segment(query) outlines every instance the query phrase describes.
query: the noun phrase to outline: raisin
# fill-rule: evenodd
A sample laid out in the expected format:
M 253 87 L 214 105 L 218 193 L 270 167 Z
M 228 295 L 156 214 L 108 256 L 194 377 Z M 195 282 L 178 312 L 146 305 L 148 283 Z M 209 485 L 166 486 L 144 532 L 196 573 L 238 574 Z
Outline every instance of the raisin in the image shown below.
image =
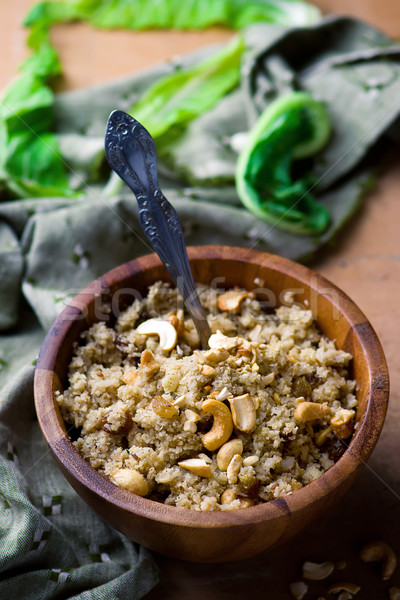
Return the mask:
M 115 344 L 118 350 L 125 354 L 129 353 L 128 352 L 128 342 L 122 338 L 118 335 L 116 335 L 115 338 Z
M 126 435 L 131 430 L 133 423 L 132 418 L 129 412 L 126 412 L 125 417 L 123 422 L 118 429 L 114 429 L 111 424 L 107 419 L 107 412 L 102 421 L 102 426 L 103 430 L 110 434 L 119 435 Z
M 259 493 L 259 482 L 255 476 L 251 474 L 247 474 L 239 477 L 240 483 L 240 490 L 244 495 L 245 497 L 253 499 L 257 498 Z
M 347 444 L 342 440 L 336 437 L 331 439 L 323 446 L 323 450 L 327 452 L 330 459 L 337 462 L 344 453 L 347 448 Z
M 312 396 L 312 388 L 310 384 L 305 377 L 296 377 L 292 385 L 292 392 L 295 397 L 304 397 L 306 400 Z
M 160 417 L 170 419 L 178 415 L 178 411 L 175 407 L 171 405 L 171 403 L 162 396 L 155 396 L 151 402 L 151 407 L 154 412 Z
M 316 386 L 317 387 L 323 383 L 323 379 L 314 373 L 311 374 L 307 374 L 305 377 L 305 378 L 311 386 L 313 390 Z

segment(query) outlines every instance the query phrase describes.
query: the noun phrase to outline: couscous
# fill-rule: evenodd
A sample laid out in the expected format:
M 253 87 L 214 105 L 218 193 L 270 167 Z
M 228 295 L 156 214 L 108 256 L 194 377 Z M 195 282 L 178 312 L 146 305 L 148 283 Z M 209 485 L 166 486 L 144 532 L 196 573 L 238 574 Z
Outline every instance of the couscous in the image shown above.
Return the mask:
M 289 494 L 316 479 L 332 466 L 345 448 L 354 428 L 356 401 L 354 393 L 355 383 L 349 379 L 348 368 L 352 357 L 320 334 L 310 311 L 292 301 L 268 314 L 254 295 L 243 290 L 220 291 L 203 287 L 199 293 L 213 333 L 207 350 L 200 349 L 198 337 L 192 321 L 185 313 L 177 291 L 165 283 L 157 282 L 150 288 L 146 298 L 134 301 L 116 320 L 113 326 L 100 321 L 82 335 L 82 344 L 76 346 L 69 370 L 69 386 L 57 399 L 65 421 L 78 429 L 74 445 L 91 466 L 113 482 L 132 492 L 169 505 L 204 511 L 236 509 L 264 502 Z

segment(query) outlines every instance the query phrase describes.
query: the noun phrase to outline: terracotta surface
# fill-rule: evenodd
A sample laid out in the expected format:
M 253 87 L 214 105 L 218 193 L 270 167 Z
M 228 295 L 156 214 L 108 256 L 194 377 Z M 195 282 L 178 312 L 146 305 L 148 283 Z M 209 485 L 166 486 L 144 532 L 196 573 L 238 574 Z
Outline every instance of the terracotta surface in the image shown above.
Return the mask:
M 385 428 L 374 454 L 361 478 L 346 496 L 339 507 L 330 512 L 323 524 L 311 529 L 281 550 L 238 564 L 209 567 L 160 558 L 161 582 L 147 599 L 205 598 L 220 600 L 245 596 L 289 599 L 288 583 L 299 578 L 301 564 L 304 559 L 322 559 L 347 560 L 348 568 L 337 573 L 338 578 L 355 580 L 363 586 L 357 598 L 384 600 L 390 585 L 400 586 L 400 566 L 390 582 L 383 584 L 373 566 L 362 564 L 357 555 L 361 544 L 374 538 L 384 539 L 393 546 L 400 556 L 400 470 L 399 449 L 400 401 L 400 370 L 397 356 L 400 327 L 400 168 L 400 148 L 392 153 L 376 189 L 341 237 L 336 247 L 312 266 L 345 291 L 363 310 L 375 328 L 383 344 L 391 374 L 391 403 Z M 171 32 L 156 33 L 94 32 L 81 25 L 59 26 L 54 33 L 54 41 L 59 48 L 65 69 L 65 79 L 59 84 L 60 88 L 78 87 L 119 76 L 177 53 L 229 37 L 229 33 L 216 30 L 192 34 Z M 24 33 L 20 25 L 28 6 L 33 3 L 28 0 L 0 0 L 1 11 L 0 30 L 0 88 L 10 80 L 24 54 Z M 391 0 L 319 0 L 318 4 L 325 10 L 345 13 L 363 18 L 400 39 L 400 1 Z M 312 584 L 307 598 L 317 598 L 325 587 L 321 584 Z

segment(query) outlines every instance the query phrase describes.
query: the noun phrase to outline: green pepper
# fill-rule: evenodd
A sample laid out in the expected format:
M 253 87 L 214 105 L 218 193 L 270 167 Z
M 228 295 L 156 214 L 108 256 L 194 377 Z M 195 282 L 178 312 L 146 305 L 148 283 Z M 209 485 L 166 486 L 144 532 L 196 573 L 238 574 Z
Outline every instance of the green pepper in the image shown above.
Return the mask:
M 322 233 L 330 223 L 330 215 L 326 208 L 317 201 L 309 190 L 313 182 L 311 177 L 306 174 L 296 179 L 292 174 L 298 160 L 312 157 L 327 144 L 331 131 L 330 122 L 324 105 L 305 92 L 294 92 L 271 103 L 261 115 L 250 132 L 247 144 L 238 158 L 236 169 L 236 188 L 241 201 L 247 209 L 261 219 L 288 231 L 299 234 Z

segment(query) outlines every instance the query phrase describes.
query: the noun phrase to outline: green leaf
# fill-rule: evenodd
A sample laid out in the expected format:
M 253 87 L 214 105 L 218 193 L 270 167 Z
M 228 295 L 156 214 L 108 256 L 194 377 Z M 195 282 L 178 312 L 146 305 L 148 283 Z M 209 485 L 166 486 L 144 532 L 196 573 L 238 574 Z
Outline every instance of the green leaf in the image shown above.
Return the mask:
M 328 211 L 314 199 L 310 191 L 310 179 L 305 172 L 294 181 L 292 173 L 294 160 L 312 157 L 327 144 L 330 134 L 330 123 L 323 104 L 315 101 L 308 93 L 295 92 L 272 102 L 262 114 L 251 131 L 246 146 L 239 156 L 236 169 L 236 185 L 238 194 L 245 207 L 258 217 L 279 227 L 295 233 L 320 233 L 326 229 L 329 224 L 330 218 Z
M 210 110 L 205 112 L 189 123 L 182 134 L 171 140 L 167 134 L 157 143 L 157 152 L 164 171 L 167 169 L 171 178 L 179 177 L 186 184 L 205 187 L 233 185 L 235 180 L 235 167 L 237 155 L 231 144 L 231 138 L 240 132 L 247 132 L 248 126 L 245 108 L 240 88 L 225 96 Z
M 59 153 L 58 141 L 53 133 L 42 134 L 39 138 L 34 136 L 28 131 L 12 137 L 7 148 L 8 156 L 5 165 L 6 172 L 13 175 L 8 182 L 8 186 L 17 196 L 24 197 L 70 195 L 66 170 Z
M 49 130 L 52 122 L 52 113 L 51 109 L 54 97 L 51 89 L 44 85 L 41 80 L 33 74 L 25 73 L 12 83 L 1 100 L 0 111 L 0 115 L 7 128 L 7 132 L 9 136 L 23 132 L 31 128 L 38 134 Z
M 49 81 L 51 78 L 61 74 L 62 68 L 56 51 L 51 45 L 47 35 L 43 35 L 40 44 L 36 50 L 36 45 L 39 41 L 32 36 L 30 39 L 34 46 L 34 53 L 24 61 L 20 67 L 20 71 L 31 74 L 45 82 Z
M 81 11 L 79 8 L 79 4 L 90 6 L 90 2 L 78 2 L 75 0 L 69 0 L 67 1 L 43 1 L 33 5 L 27 14 L 24 20 L 24 26 L 32 28 L 33 31 L 37 31 L 41 28 L 47 30 L 53 25 L 59 23 L 75 20 L 85 15 L 85 11 Z M 96 5 L 92 2 L 93 7 Z M 95 3 L 100 5 L 100 2 Z
M 57 23 L 80 19 L 98 27 L 107 28 L 126 28 L 136 30 L 152 28 L 201 29 L 215 25 L 224 25 L 235 29 L 239 29 L 256 22 L 269 22 L 287 25 L 303 25 L 317 22 L 320 18 L 320 12 L 318 8 L 301 0 L 184 0 L 101 0 L 72 0 L 68 1 L 53 1 L 41 2 L 32 8 L 25 19 L 25 25 L 31 27 L 50 26 Z
M 256 119 L 270 103 L 273 96 L 281 94 L 277 81 L 288 81 L 324 103 L 328 111 L 333 130 L 331 141 L 316 158 L 313 168 L 313 174 L 318 183 L 318 193 L 329 188 L 357 167 L 376 142 L 392 127 L 399 115 L 397 99 L 400 95 L 400 46 L 381 32 L 361 21 L 344 17 L 330 17 L 316 26 L 305 28 L 293 28 L 284 30 L 280 36 L 253 55 L 242 80 L 247 103 L 247 112 Z M 281 65 L 285 65 L 285 69 L 278 69 L 276 55 L 281 57 Z
M 5 188 L 19 195 L 48 195 L 53 193 L 70 195 L 65 167 L 60 160 L 57 139 L 50 133 L 53 122 L 52 106 L 54 98 L 49 85 L 52 79 L 61 73 L 61 67 L 57 54 L 50 41 L 50 28 L 55 24 L 77 20 L 82 20 L 99 27 L 141 29 L 149 27 L 201 28 L 221 23 L 235 28 L 259 20 L 293 23 L 314 22 L 319 16 L 319 11 L 299 0 L 281 0 L 277 1 L 257 0 L 249 3 L 241 0 L 170 0 L 71 0 L 67 1 L 44 1 L 34 5 L 26 16 L 24 24 L 31 29 L 27 44 L 34 53 L 21 64 L 21 76 L 13 82 L 3 97 L 0 112 L 0 188 Z M 215 56 L 191 69 L 170 75 L 152 87 L 135 107 L 135 117 L 143 122 L 157 138 L 177 125 L 181 128 L 195 117 L 209 109 L 239 82 L 239 62 L 244 48 L 242 39 L 238 39 Z M 43 143 L 39 143 L 37 136 L 44 136 Z M 14 156 L 18 152 L 22 156 Z
M 299 2 L 298 0 L 258 1 L 236 0 L 235 2 L 231 2 L 229 24 L 236 29 L 240 29 L 256 22 L 269 22 L 284 25 L 303 25 L 315 23 L 320 20 L 320 12 L 318 8 L 306 2 Z
M 215 105 L 219 99 L 226 94 L 239 83 L 240 73 L 240 61 L 244 48 L 243 38 L 239 36 L 213 56 L 188 69 L 176 72 L 163 78 L 152 85 L 131 110 L 132 115 L 148 129 L 152 136 L 156 138 L 164 134 L 171 128 L 177 125 L 182 126 L 197 116 L 205 112 Z
M 0 104 L 0 186 L 20 197 L 36 197 L 61 195 L 66 197 L 74 194 L 69 188 L 66 168 L 60 156 L 57 138 L 51 131 L 53 123 L 53 110 L 54 95 L 48 84 L 53 77 L 60 73 L 61 67 L 57 54 L 50 42 L 49 32 L 40 25 L 29 38 L 29 44 L 35 52 L 20 65 L 20 74 L 10 85 L 3 95 Z

